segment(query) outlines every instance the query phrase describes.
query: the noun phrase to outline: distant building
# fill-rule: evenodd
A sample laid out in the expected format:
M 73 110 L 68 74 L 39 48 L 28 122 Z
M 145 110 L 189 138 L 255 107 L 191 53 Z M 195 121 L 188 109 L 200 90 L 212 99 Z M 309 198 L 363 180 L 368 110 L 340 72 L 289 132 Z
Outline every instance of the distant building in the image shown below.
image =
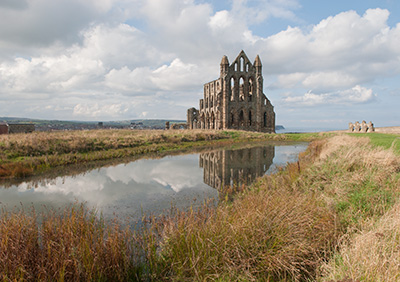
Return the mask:
M 5 124 L 0 124 L 0 134 L 4 134 L 23 133 L 30 133 L 35 131 L 35 125 L 33 124 L 16 124 L 9 123 Z
M 223 56 L 220 66 L 220 78 L 205 84 L 204 85 L 204 98 L 200 100 L 199 109 L 191 108 L 187 110 L 187 129 L 234 129 L 275 133 L 275 115 L 274 108 L 269 100 L 263 92 L 263 86 L 262 65 L 258 54 L 253 64 L 251 63 L 244 51 L 241 51 L 235 60 L 230 65 L 227 57 Z
M 4 134 L 8 134 L 8 125 L 4 123 L 0 123 L 0 135 Z

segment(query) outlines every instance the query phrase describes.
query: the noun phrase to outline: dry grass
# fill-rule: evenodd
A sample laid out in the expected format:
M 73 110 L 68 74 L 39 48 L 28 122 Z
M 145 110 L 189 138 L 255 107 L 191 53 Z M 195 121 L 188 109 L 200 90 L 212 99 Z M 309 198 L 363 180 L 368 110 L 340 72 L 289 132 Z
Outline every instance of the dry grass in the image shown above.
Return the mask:
M 28 134 L 0 135 L 0 177 L 23 177 L 42 172 L 59 166 L 128 157 L 149 153 L 179 150 L 190 147 L 201 146 L 218 142 L 232 142 L 268 138 L 268 135 L 258 133 L 226 131 L 182 130 L 171 130 L 167 131 L 161 130 L 94 130 L 90 131 L 46 132 L 36 132 Z
M 357 138 L 346 136 L 337 136 L 328 140 L 321 148 L 320 158 L 304 173 L 300 177 L 297 183 L 298 187 L 307 187 L 326 202 L 329 207 L 334 210 L 339 224 L 338 244 L 330 260 L 322 265 L 318 281 L 399 281 L 400 245 L 400 222 L 398 216 L 400 209 L 400 159 L 393 148 L 387 149 L 372 146 L 369 142 L 369 138 Z
M 370 228 L 366 228 L 358 234 L 348 238 L 344 237 L 342 242 L 339 246 L 340 251 L 329 264 L 323 265 L 324 278 L 320 281 L 329 281 L 347 277 L 355 281 L 376 281 L 395 282 L 400 280 L 400 204 L 398 203 L 375 224 L 371 224 Z
M 399 194 L 398 179 L 398 173 L 400 170 L 400 160 L 393 151 L 373 147 L 369 144 L 368 139 L 362 138 L 353 138 L 345 135 L 341 135 L 328 139 L 326 144 L 321 147 L 320 158 L 306 171 L 302 174 L 297 183 L 299 189 L 312 191 L 324 199 L 331 208 L 337 211 L 340 220 L 343 228 L 362 228 L 363 224 L 380 217 L 394 204 Z
M 49 211 L 38 219 L 34 211 L 28 212 L 21 211 L 16 213 L 9 213 L 3 210 L 0 222 L 0 281 L 93 281 L 97 280 L 124 281 L 134 277 L 133 264 L 135 260 L 134 253 L 130 245 L 131 240 L 129 231 L 123 231 L 117 224 L 105 224 L 93 211 L 89 211 L 82 206 L 74 206 L 67 209 L 60 214 L 56 211 Z
M 299 281 L 303 279 L 313 277 L 315 270 L 321 259 L 329 249 L 334 239 L 335 230 L 333 214 L 324 208 L 317 200 L 296 192 L 285 190 L 263 190 L 253 191 L 237 199 L 230 205 L 221 207 L 211 214 L 190 213 L 179 217 L 177 221 L 170 221 L 164 231 L 160 254 L 164 267 L 160 277 L 180 281 L 207 281 L 212 280 L 235 281 Z M 263 186 L 269 184 L 259 184 Z

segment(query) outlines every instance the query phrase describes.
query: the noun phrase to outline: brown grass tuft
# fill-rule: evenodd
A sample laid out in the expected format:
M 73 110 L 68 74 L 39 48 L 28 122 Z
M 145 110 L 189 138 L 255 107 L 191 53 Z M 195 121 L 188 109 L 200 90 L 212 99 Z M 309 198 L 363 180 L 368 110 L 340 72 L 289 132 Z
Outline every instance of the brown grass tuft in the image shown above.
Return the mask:
M 3 210 L 0 222 L 0 281 L 92 281 L 96 280 L 125 281 L 131 277 L 135 258 L 129 244 L 132 240 L 130 232 L 124 231 L 116 224 L 106 224 L 96 216 L 95 211 L 89 211 L 83 206 L 73 206 L 60 213 L 56 211 L 50 211 L 38 218 L 35 213 L 20 211 L 13 214 Z
M 400 202 L 386 214 L 378 222 L 376 226 L 372 225 L 361 232 L 346 240 L 343 240 L 339 247 L 340 251 L 332 261 L 322 267 L 324 278 L 320 281 L 329 281 L 333 279 L 338 279 L 342 277 L 349 277 L 355 281 L 380 281 L 395 282 L 400 280 L 400 273 L 399 269 L 400 263 Z

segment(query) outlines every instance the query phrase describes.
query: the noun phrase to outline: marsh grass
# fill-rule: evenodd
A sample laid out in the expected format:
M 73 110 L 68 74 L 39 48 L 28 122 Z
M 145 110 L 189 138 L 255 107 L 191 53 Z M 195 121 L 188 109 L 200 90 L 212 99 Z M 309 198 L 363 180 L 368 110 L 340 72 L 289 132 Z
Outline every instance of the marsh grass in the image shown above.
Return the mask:
M 227 281 L 291 281 L 313 277 L 314 271 L 320 260 L 333 242 L 335 230 L 333 214 L 326 210 L 316 200 L 289 190 L 263 190 L 249 192 L 234 201 L 231 205 L 227 205 L 207 214 L 190 212 L 178 217 L 176 221 L 170 221 L 164 230 L 160 256 L 164 268 L 161 277 L 168 277 L 178 281 L 188 280 L 195 281 L 220 280 Z
M 3 209 L 0 221 L 0 281 L 127 281 L 134 277 L 134 269 L 135 258 L 133 250 L 130 246 L 132 241 L 130 232 L 121 228 L 117 223 L 106 223 L 96 215 L 95 211 L 86 209 L 83 205 L 76 205 L 61 211 L 50 210 L 44 214 L 38 215 L 33 210 L 28 212 L 23 210 L 11 213 Z
M 400 160 L 391 147 L 386 150 L 372 146 L 368 138 L 357 138 L 341 135 L 311 143 L 306 152 L 299 156 L 299 161 L 288 165 L 273 175 L 264 176 L 249 188 L 238 187 L 226 192 L 226 199 L 217 206 L 205 205 L 202 209 L 185 211 L 174 210 L 167 216 L 158 218 L 144 217 L 140 228 L 133 231 L 126 229 L 116 223 L 106 223 L 96 213 L 81 206 L 70 208 L 58 213 L 49 212 L 41 222 L 33 212 L 2 213 L 0 224 L 0 280 L 10 280 L 35 281 L 39 280 L 64 281 L 277 281 L 398 281 L 398 273 L 400 243 L 399 230 Z

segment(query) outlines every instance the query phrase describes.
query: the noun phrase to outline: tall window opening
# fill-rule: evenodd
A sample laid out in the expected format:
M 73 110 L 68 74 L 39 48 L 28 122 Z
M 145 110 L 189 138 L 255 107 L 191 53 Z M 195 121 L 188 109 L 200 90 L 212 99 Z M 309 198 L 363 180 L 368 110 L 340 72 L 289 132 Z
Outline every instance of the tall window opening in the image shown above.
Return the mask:
M 240 71 L 243 72 L 244 70 L 244 59 L 242 56 L 240 59 Z
M 235 85 L 235 81 L 234 77 L 231 77 L 230 82 L 230 100 L 233 101 L 234 101 Z
M 254 87 L 253 83 L 253 79 L 251 78 L 250 77 L 248 86 L 249 88 L 249 95 L 248 100 L 251 102 L 253 98 Z
M 240 88 L 239 89 L 240 93 L 239 91 L 239 101 L 243 101 L 245 100 L 245 96 L 244 81 L 243 77 L 241 77 L 239 81 Z

